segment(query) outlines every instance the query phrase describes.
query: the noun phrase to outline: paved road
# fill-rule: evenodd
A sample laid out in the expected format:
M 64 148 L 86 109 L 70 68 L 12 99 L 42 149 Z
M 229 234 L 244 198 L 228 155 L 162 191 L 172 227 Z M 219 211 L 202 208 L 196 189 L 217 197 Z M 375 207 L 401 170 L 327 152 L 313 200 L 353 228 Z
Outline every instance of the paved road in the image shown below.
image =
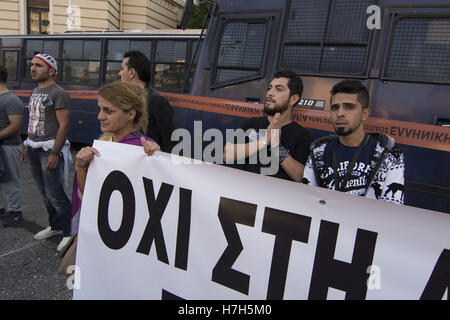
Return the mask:
M 4 228 L 2 220 L 0 224 L 0 300 L 22 300 L 37 299 L 68 300 L 72 299 L 72 291 L 68 289 L 65 277 L 57 273 L 60 261 L 56 253 L 56 248 L 63 235 L 57 235 L 47 239 L 39 241 L 33 239 L 33 235 L 48 226 L 48 215 L 40 195 L 37 189 L 29 169 L 26 165 L 21 164 L 21 176 L 23 187 L 23 220 L 14 227 Z M 73 163 L 69 169 L 69 184 L 66 191 L 70 199 L 74 172 Z M 73 158 L 80 146 L 72 146 L 72 152 Z

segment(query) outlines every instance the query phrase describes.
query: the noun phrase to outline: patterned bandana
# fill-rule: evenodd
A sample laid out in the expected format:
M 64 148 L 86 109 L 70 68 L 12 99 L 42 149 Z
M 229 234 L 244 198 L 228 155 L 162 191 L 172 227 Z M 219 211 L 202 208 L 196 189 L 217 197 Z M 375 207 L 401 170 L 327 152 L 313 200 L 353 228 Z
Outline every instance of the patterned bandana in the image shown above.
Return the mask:
M 51 68 L 55 71 L 55 76 L 57 72 L 57 64 L 55 59 L 51 56 L 47 54 L 41 53 L 36 55 L 32 58 L 37 58 L 41 60 L 45 63 Z

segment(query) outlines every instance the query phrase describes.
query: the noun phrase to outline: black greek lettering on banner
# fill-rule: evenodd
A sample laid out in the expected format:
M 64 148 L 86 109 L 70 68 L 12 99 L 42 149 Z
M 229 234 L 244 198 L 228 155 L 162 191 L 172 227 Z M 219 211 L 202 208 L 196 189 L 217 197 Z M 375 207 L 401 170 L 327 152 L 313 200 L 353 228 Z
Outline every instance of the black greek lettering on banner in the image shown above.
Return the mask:
M 116 250 L 120 249 L 126 245 L 132 233 L 134 224 L 135 214 L 135 199 L 133 187 L 130 181 L 126 175 L 120 171 L 113 171 L 108 175 L 103 184 L 100 193 L 98 211 L 98 230 L 101 238 L 105 245 L 111 249 Z M 110 226 L 108 221 L 109 203 L 112 193 L 117 190 L 121 193 L 123 202 L 123 212 L 121 224 L 117 231 L 113 231 Z
M 218 212 L 218 216 L 227 241 L 228 245 L 212 271 L 212 281 L 216 282 L 237 291 L 248 295 L 250 276 L 236 270 L 232 269 L 232 266 L 243 249 L 242 243 L 240 239 L 238 231 L 235 224 L 237 223 L 253 227 L 255 221 L 257 206 L 252 204 L 231 199 L 221 197 Z
M 299 241 L 304 243 L 308 242 L 311 221 L 311 217 L 305 216 L 284 211 L 266 207 L 263 221 L 262 232 L 276 235 L 272 259 L 267 295 L 267 300 L 283 299 L 284 292 L 292 244 L 292 241 Z
M 161 224 L 161 220 L 173 190 L 174 186 L 164 183 L 162 183 L 156 199 L 155 197 L 152 179 L 143 178 L 145 191 L 147 202 L 149 217 L 147 225 L 141 240 L 137 249 L 137 252 L 148 255 L 154 240 L 155 244 L 156 250 L 158 260 L 167 264 L 169 264 L 169 262 Z
M 177 234 L 176 251 L 175 262 L 175 267 L 183 270 L 187 270 L 188 258 L 189 243 L 190 233 L 191 213 L 192 191 L 188 189 L 180 188 L 179 213 L 178 225 Z
M 326 300 L 329 286 L 346 292 L 346 299 L 351 300 L 364 300 L 367 292 L 367 278 L 368 280 L 367 268 L 372 264 L 377 238 L 377 233 L 361 229 L 357 230 L 356 238 L 351 263 L 335 260 L 334 256 L 338 234 L 339 224 L 322 220 L 320 226 L 318 239 L 308 299 L 315 300 Z
M 422 300 L 441 300 L 446 290 L 448 291 L 447 300 L 450 300 L 450 250 L 444 249 L 441 254 L 439 258 L 424 290 L 420 298 Z

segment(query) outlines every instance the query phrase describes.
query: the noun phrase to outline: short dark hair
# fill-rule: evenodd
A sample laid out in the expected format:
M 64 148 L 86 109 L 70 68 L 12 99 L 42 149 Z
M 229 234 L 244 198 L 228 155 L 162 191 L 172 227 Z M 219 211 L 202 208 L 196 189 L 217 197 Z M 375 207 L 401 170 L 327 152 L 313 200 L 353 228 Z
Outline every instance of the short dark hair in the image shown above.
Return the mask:
M 146 83 L 147 83 L 151 82 L 150 63 L 149 59 L 140 51 L 134 50 L 125 53 L 123 58 L 129 58 L 127 64 L 127 65 L 129 69 L 134 68 L 138 75 L 140 80 Z
M 303 83 L 301 77 L 299 76 L 294 72 L 290 70 L 284 70 L 275 73 L 272 78 L 274 79 L 279 78 L 287 78 L 288 80 L 288 87 L 290 91 L 290 96 L 297 94 L 299 95 L 299 101 L 302 96 L 303 90 Z
M 7 69 L 4 66 L 0 65 L 0 83 L 5 83 L 5 84 L 7 83 L 8 73 Z
M 334 85 L 331 91 L 331 96 L 340 93 L 357 94 L 357 100 L 361 105 L 363 109 L 369 107 L 369 94 L 367 89 L 360 81 L 354 80 L 344 80 Z

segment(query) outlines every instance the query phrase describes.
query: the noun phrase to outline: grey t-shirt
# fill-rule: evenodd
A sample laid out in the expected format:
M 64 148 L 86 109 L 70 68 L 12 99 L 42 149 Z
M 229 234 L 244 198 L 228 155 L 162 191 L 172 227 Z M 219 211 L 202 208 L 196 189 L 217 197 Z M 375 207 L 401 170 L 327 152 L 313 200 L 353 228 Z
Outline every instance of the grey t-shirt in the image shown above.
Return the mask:
M 36 142 L 55 139 L 59 126 L 56 115 L 56 109 L 69 109 L 69 96 L 60 86 L 55 83 L 51 85 L 43 89 L 35 88 L 32 92 L 28 106 L 29 110 L 28 139 Z
M 8 117 L 12 115 L 16 115 L 20 114 L 23 115 L 25 108 L 24 104 L 22 102 L 15 94 L 11 92 L 0 94 L 0 131 L 9 126 L 10 122 Z M 20 136 L 20 132 L 18 131 L 10 136 L 0 140 L 0 144 L 7 145 L 17 145 L 21 143 Z

